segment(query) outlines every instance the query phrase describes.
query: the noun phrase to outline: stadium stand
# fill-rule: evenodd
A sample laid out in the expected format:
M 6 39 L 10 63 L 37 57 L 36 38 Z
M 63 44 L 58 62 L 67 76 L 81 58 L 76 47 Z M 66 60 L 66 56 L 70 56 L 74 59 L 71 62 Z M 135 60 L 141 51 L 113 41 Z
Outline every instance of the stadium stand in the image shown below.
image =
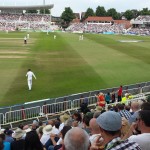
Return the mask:
M 54 27 L 51 23 L 51 15 L 47 14 L 37 14 L 23 13 L 24 10 L 41 9 L 45 8 L 49 9 L 53 8 L 53 5 L 43 5 L 41 6 L 35 6 L 29 7 L 31 6 L 22 7 L 24 6 L 8 7 L 0 7 L 1 12 L 0 15 L 0 30 L 4 31 L 9 30 L 7 31 L 24 30 L 38 30 L 42 31 L 47 30 L 58 30 L 59 28 L 56 24 Z M 16 11 L 17 9 L 18 11 L 18 12 Z
M 130 25 L 129 21 L 120 20 L 116 20 L 116 21 L 111 18 L 113 17 L 89 17 L 82 23 L 74 23 L 69 26 L 66 30 L 67 31 L 73 32 L 77 32 L 94 33 L 115 33 L 120 34 L 125 32 L 125 31 Z
M 148 15 L 144 15 L 146 16 L 139 16 L 135 19 L 131 20 L 131 21 L 133 28 L 129 29 L 127 33 L 129 34 L 142 35 L 150 35 L 150 16 Z

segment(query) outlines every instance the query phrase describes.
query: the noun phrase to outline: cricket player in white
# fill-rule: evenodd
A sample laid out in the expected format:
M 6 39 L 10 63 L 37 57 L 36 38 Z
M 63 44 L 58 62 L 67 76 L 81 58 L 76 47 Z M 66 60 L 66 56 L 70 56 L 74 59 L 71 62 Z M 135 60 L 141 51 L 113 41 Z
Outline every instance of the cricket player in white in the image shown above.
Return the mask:
M 33 76 L 36 80 L 36 77 L 32 71 L 30 70 L 32 69 L 28 69 L 28 71 L 26 75 L 27 77 L 28 87 L 30 91 L 32 87 L 32 78 Z

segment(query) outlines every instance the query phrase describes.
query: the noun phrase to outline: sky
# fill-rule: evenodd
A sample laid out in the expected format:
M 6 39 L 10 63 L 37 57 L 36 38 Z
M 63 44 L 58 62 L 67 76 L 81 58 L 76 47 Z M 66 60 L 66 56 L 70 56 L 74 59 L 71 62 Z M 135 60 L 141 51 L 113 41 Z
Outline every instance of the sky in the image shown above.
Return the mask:
M 89 7 L 93 9 L 95 11 L 97 7 L 98 6 L 102 6 L 107 10 L 111 8 L 115 8 L 118 12 L 123 12 L 129 9 L 133 9 L 142 10 L 142 8 L 146 8 L 146 7 L 150 9 L 150 0 L 45 0 L 45 4 L 54 4 L 54 8 L 51 11 L 52 15 L 55 16 L 60 16 L 66 7 L 70 7 L 73 11 L 74 13 L 78 13 L 85 12 Z M 0 0 L 0 4 L 1 6 L 24 5 L 39 5 L 43 4 L 43 0 Z

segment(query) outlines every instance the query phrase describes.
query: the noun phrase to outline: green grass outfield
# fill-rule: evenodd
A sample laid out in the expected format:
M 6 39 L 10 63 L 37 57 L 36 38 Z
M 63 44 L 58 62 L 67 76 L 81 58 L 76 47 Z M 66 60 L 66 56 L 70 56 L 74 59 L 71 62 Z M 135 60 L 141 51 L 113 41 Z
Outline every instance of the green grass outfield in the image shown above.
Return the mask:
M 25 32 L 13 32 L 8 34 L 1 32 L 0 35 L 0 106 L 8 106 L 16 104 L 48 98 L 53 98 L 78 93 L 113 87 L 121 85 L 125 85 L 148 81 L 150 80 L 150 37 L 142 36 L 109 35 L 84 34 L 84 41 L 79 41 L 79 34 L 63 33 L 54 33 L 58 36 L 56 40 L 53 39 L 54 32 L 48 35 L 45 33 L 30 33 L 30 38 L 27 45 L 23 45 L 23 39 L 26 34 Z M 25 76 L 28 68 L 32 69 L 38 79 L 33 81 L 33 86 L 32 91 L 28 91 L 27 80 Z M 122 43 L 117 40 L 143 40 L 143 42 L 135 43 Z

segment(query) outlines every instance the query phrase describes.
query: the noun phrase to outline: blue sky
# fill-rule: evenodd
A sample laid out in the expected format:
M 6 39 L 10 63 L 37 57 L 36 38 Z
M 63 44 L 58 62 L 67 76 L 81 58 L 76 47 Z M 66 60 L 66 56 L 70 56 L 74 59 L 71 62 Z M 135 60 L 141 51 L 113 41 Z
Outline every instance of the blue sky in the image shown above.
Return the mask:
M 65 7 L 71 7 L 73 11 L 73 12 L 80 13 L 86 11 L 88 7 L 93 8 L 94 12 L 95 11 L 97 6 L 104 6 L 106 10 L 110 8 L 115 8 L 118 12 L 122 12 L 128 9 L 136 9 L 140 10 L 147 7 L 150 9 L 150 0 L 45 0 L 45 3 L 48 4 L 54 4 L 54 8 L 52 10 L 52 15 L 56 16 L 60 16 L 63 11 Z M 4 6 L 5 5 L 39 5 L 43 3 L 43 0 L 0 0 L 0 5 Z

